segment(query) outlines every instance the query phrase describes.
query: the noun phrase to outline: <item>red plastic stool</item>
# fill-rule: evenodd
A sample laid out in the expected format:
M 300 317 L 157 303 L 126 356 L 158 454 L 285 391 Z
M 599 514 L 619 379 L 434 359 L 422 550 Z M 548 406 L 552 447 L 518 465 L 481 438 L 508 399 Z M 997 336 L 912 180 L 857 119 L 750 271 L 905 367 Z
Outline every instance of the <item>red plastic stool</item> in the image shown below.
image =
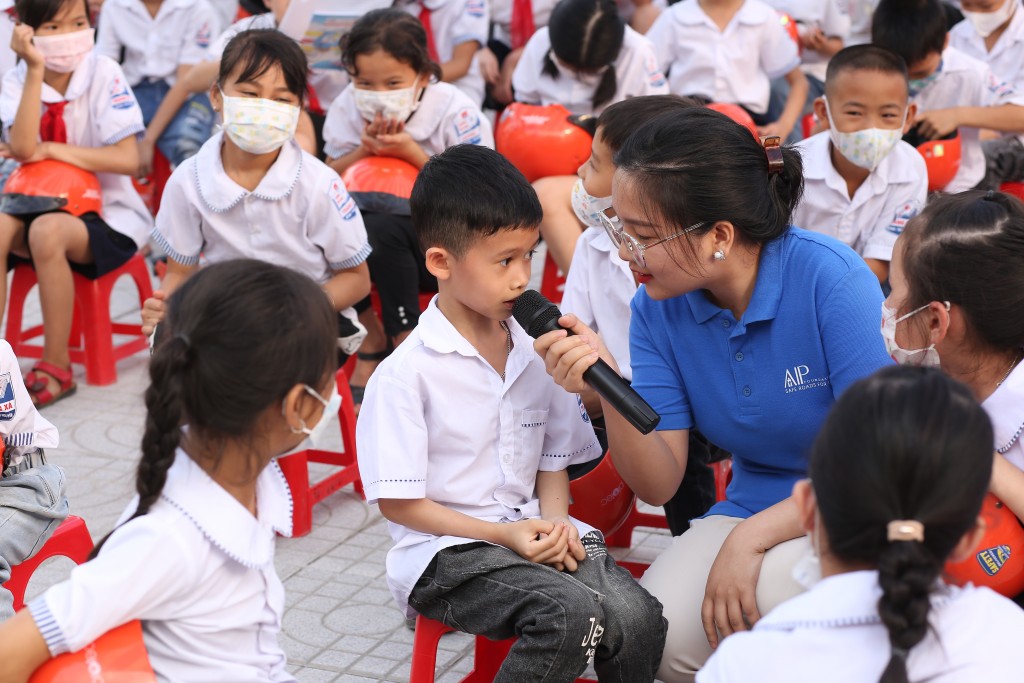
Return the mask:
M 553 303 L 557 305 L 561 303 L 563 297 L 566 281 L 566 277 L 559 268 L 549 252 L 546 256 L 540 287 L 540 291 L 542 295 Z
M 1015 196 L 1023 201 L 1024 201 L 1024 182 L 1007 182 L 1000 185 L 1000 190 L 1005 193 Z
M 410 683 L 431 683 L 435 682 L 436 656 L 441 636 L 455 630 L 440 622 L 418 615 L 416 623 L 410 677 Z M 459 683 L 491 683 L 515 641 L 514 638 L 498 641 L 491 640 L 483 636 L 476 636 L 474 646 L 474 668 Z M 617 563 L 628 570 L 637 578 L 641 577 L 648 565 L 641 563 L 621 561 Z M 593 679 L 579 678 L 576 683 L 593 682 Z
M 132 278 L 138 290 L 140 310 L 144 301 L 152 295 L 152 283 L 145 259 L 138 253 L 121 266 L 93 281 L 73 271 L 75 294 L 74 317 L 69 342 L 71 362 L 86 365 L 86 383 L 93 385 L 109 385 L 117 380 L 116 362 L 148 347 L 148 338 L 142 334 L 140 324 L 112 323 L 110 313 L 111 292 L 117 280 L 126 275 Z M 23 306 L 28 294 L 37 283 L 36 273 L 30 264 L 20 264 L 15 267 L 10 289 L 6 338 L 17 356 L 37 359 L 42 357 L 43 345 L 28 342 L 43 335 L 43 324 L 22 330 Z M 113 338 L 114 334 L 131 336 L 129 340 L 116 345 Z
M 32 575 L 44 561 L 59 556 L 66 557 L 78 564 L 85 562 L 93 548 L 93 541 L 84 520 L 76 516 L 68 516 L 57 528 L 52 535 L 35 555 L 12 568 L 10 579 L 4 585 L 13 595 L 13 606 L 15 611 L 23 608 L 26 588 Z
M 336 375 L 336 381 L 341 400 L 338 416 L 344 452 L 336 452 L 310 449 L 277 459 L 278 463 L 289 485 L 293 502 L 293 522 L 292 537 L 303 536 L 311 531 L 313 506 L 350 483 L 359 495 L 363 494 L 356 456 L 355 427 L 355 416 L 353 402 L 345 368 L 341 368 Z M 308 466 L 310 462 L 335 466 L 342 468 L 315 484 L 310 484 Z
M 156 215 L 159 209 L 165 185 L 171 174 L 172 170 L 169 162 L 159 149 L 154 149 L 153 165 L 150 175 L 143 179 L 132 179 L 133 185 L 143 200 L 152 215 Z

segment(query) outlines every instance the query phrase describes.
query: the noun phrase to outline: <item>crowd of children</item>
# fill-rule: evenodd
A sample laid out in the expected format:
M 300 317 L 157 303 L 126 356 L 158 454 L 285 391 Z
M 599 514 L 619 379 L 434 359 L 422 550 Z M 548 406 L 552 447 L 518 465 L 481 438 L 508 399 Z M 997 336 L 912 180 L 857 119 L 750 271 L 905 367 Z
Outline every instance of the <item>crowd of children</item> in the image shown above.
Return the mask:
M 10 346 L 0 342 L 0 427 L 6 447 L 0 490 L 0 581 L 39 546 L 67 514 L 63 472 L 41 454 L 57 444 L 56 429 L 35 411 L 76 393 L 69 348 L 76 275 L 100 279 L 142 251 L 165 262 L 160 285 L 142 307 L 142 331 L 154 338 L 136 497 L 88 563 L 0 626 L 0 681 L 24 681 L 41 662 L 138 618 L 158 680 L 292 681 L 279 644 L 285 592 L 273 569 L 274 536 L 291 530 L 289 493 L 275 458 L 317 441 L 339 403 L 334 372 L 355 354 L 348 378 L 359 412 L 356 453 L 367 500 L 387 519 L 394 544 L 386 559 L 387 582 L 401 611 L 492 639 L 516 638 L 496 681 L 573 681 L 592 665 L 601 681 L 923 680 L 944 671 L 1012 677 L 1024 663 L 1008 638 L 984 638 L 980 615 L 1004 635 L 1024 625 L 1024 612 L 986 588 L 946 584 L 942 566 L 971 555 L 981 535 L 977 519 L 986 492 L 1024 516 L 1020 402 L 1024 333 L 1016 307 L 1024 291 L 1024 204 L 1000 188 L 1024 187 L 1024 14 L 1021 0 L 413 0 L 377 3 L 339 37 L 336 63 L 317 62 L 284 30 L 290 0 L 268 0 L 265 13 L 248 16 L 229 0 L 15 0 L 0 17 L 0 176 L 47 162 L 97 180 L 96 210 L 77 211 L 44 188 L 0 195 L 0 257 L 36 269 L 44 334 L 42 357 L 23 378 Z M 673 540 L 639 581 L 609 555 L 603 532 L 570 515 L 570 479 L 604 456 L 641 500 L 664 507 Z M 578 169 L 529 181 L 501 152 L 502 107 L 561 105 L 593 138 L 589 157 Z M 510 313 L 533 275 L 540 246 L 565 274 L 562 328 L 534 338 Z M 584 375 L 598 359 L 620 373 L 661 416 L 657 431 L 641 435 Z M 398 168 L 416 179 L 408 198 L 350 192 L 344 178 Z M 173 169 L 152 216 L 131 180 L 149 178 L 160 156 Z M 717 503 L 709 459 L 732 460 L 732 483 Z M 7 592 L 0 588 L 0 618 L 10 617 Z M 704 105 L 732 105 L 729 117 Z M 0 316 L 8 282 L 0 278 Z

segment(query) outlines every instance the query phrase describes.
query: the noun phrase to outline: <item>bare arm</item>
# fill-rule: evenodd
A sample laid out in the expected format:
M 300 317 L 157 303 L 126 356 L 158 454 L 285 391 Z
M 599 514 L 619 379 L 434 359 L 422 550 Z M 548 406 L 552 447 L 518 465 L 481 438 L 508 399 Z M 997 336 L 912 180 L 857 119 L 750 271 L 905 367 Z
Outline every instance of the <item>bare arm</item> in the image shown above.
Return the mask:
M 152 333 L 156 326 L 163 318 L 166 311 L 165 300 L 198 269 L 198 265 L 183 265 L 168 257 L 167 262 L 167 270 L 159 289 L 153 292 L 153 296 L 144 302 L 142 310 L 142 333 L 148 336 Z
M 344 310 L 365 298 L 370 293 L 371 285 L 368 265 L 364 262 L 351 268 L 338 271 L 323 285 L 323 289 L 330 299 L 336 311 Z
M 982 128 L 1005 132 L 1024 132 L 1024 106 L 1012 104 L 1004 104 L 997 106 L 985 107 L 971 106 L 947 108 L 920 112 L 917 118 L 916 124 L 921 134 L 930 139 L 934 139 L 944 137 L 960 127 Z
M 442 80 L 446 82 L 452 83 L 465 76 L 468 72 L 471 66 L 473 58 L 481 46 L 477 41 L 473 40 L 456 45 L 453 50 L 452 58 L 448 61 L 441 65 L 442 69 Z
M 101 147 L 83 147 L 59 143 L 41 143 L 41 151 L 45 158 L 66 162 L 92 172 L 102 172 L 129 175 L 134 175 L 138 168 L 139 158 L 138 145 L 135 135 L 131 135 L 114 144 Z
M 784 76 L 790 87 L 790 91 L 787 97 L 783 111 L 777 120 L 764 128 L 763 134 L 779 135 L 784 141 L 793 129 L 802 112 L 809 88 L 808 81 L 800 68 L 796 67 Z
M 50 658 L 49 650 L 33 618 L 28 610 L 21 610 L 12 618 L 0 625 L 0 683 L 25 683 L 36 669 Z
M 994 458 L 992 479 L 990 489 L 993 494 L 1009 507 L 1012 512 L 1020 519 L 1024 519 L 1024 472 L 1007 461 L 1005 457 L 996 452 Z
M 341 176 L 351 165 L 358 161 L 373 156 L 373 154 L 363 146 L 360 145 L 350 152 L 341 156 L 336 158 L 328 157 L 326 163 Z
M 868 266 L 878 279 L 880 283 L 884 283 L 888 279 L 889 273 L 889 262 L 876 259 L 866 258 L 865 261 Z
M 23 161 L 34 157 L 39 141 L 42 104 L 42 87 L 45 68 L 42 56 L 32 42 L 33 30 L 25 24 L 15 26 L 11 41 L 11 49 L 26 62 L 27 69 L 19 107 L 9 134 L 10 139 L 9 144 L 10 151 L 16 160 Z

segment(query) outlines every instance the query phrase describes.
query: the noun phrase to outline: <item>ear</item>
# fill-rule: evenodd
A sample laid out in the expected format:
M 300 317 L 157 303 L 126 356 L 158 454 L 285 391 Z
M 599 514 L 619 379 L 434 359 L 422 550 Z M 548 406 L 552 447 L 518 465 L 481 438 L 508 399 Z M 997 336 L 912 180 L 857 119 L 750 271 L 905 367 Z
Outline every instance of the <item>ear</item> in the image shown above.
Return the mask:
M 735 245 L 735 235 L 736 231 L 734 226 L 731 222 L 725 221 L 717 221 L 708 234 L 711 236 L 712 252 L 722 250 L 727 258 L 731 250 Z
M 816 498 L 811 483 L 810 479 L 803 479 L 798 481 L 794 485 L 792 495 L 797 507 L 799 520 L 802 527 L 805 531 L 809 533 L 814 531 L 815 523 L 815 518 L 817 511 Z
M 219 113 L 223 111 L 223 98 L 219 84 L 216 80 L 211 86 L 208 94 L 211 104 L 212 110 Z
M 309 426 L 316 423 L 320 413 L 323 409 L 323 405 L 308 394 L 303 384 L 295 384 L 287 393 L 283 401 L 282 412 L 288 427 L 297 432 L 304 426 Z
M 903 134 L 906 135 L 916 123 L 917 105 L 912 102 L 907 105 L 906 117 L 903 129 Z
M 813 103 L 813 111 L 818 123 L 822 130 L 828 130 L 830 126 L 827 110 L 824 97 L 817 97 Z
M 424 89 L 429 86 L 431 77 L 431 73 L 421 73 L 417 78 L 415 85 L 419 88 Z
M 929 340 L 931 344 L 937 345 L 945 339 L 949 333 L 951 322 L 951 310 L 948 310 L 943 302 L 934 301 L 929 304 Z M 958 317 L 961 317 L 958 311 Z
M 960 539 L 949 556 L 949 561 L 954 562 L 962 561 L 970 556 L 979 546 L 984 536 L 986 529 L 983 517 L 979 515 L 974 526 L 966 532 Z
M 425 259 L 427 270 L 439 280 L 446 280 L 450 278 L 451 272 L 451 265 L 455 258 L 450 252 L 443 248 L 439 247 L 432 247 L 426 250 Z

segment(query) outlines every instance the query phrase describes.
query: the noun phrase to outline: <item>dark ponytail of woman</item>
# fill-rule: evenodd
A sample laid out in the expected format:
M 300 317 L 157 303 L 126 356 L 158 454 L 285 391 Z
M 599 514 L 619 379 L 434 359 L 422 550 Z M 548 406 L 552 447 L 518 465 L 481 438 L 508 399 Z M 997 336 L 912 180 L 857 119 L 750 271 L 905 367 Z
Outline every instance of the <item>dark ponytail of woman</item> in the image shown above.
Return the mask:
M 613 99 L 618 87 L 614 64 L 621 50 L 625 34 L 625 24 L 620 17 L 614 0 L 561 0 L 551 13 L 548 28 L 552 51 L 546 56 L 543 73 L 555 79 L 559 74 L 551 53 L 566 66 L 582 74 L 602 73 L 591 101 L 595 111 Z
M 966 387 L 936 369 L 893 365 L 853 385 L 837 401 L 816 439 L 810 456 L 809 471 L 830 554 L 843 563 L 877 567 L 882 594 L 877 611 L 889 634 L 891 657 L 879 683 L 906 683 L 908 653 L 927 635 L 930 597 L 947 559 L 963 536 L 974 527 L 991 477 L 993 432 L 989 418 Z M 889 524 L 905 520 L 913 534 L 890 533 Z

